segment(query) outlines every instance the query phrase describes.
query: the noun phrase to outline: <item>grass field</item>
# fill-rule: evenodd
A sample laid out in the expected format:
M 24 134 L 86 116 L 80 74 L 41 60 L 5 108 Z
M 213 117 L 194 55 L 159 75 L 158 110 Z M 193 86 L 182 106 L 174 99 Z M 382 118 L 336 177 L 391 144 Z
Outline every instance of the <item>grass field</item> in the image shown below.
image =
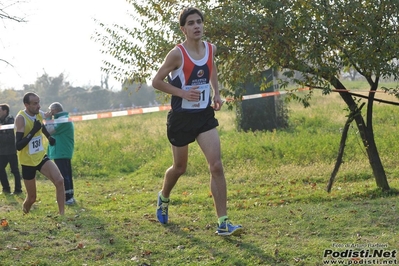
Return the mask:
M 58 216 L 54 188 L 48 180 L 38 176 L 38 200 L 28 215 L 23 215 L 21 209 L 23 196 L 0 194 L 0 217 L 8 221 L 8 226 L 0 227 L 0 265 L 328 265 L 329 260 L 346 252 L 368 251 L 373 257 L 362 258 L 353 254 L 341 259 L 341 265 L 392 265 L 399 264 L 395 251 L 399 251 L 399 168 L 397 162 L 399 139 L 397 128 L 399 113 L 396 106 L 375 104 L 374 129 L 378 148 L 392 191 L 384 194 L 377 188 L 356 128 L 350 128 L 343 164 L 339 171 L 330 194 L 325 189 L 337 156 L 341 130 L 346 119 L 345 106 L 336 93 L 326 96 L 316 95 L 310 108 L 305 109 L 296 103 L 289 103 L 289 129 L 270 132 L 236 132 L 235 127 L 235 112 L 225 109 L 217 113 L 225 171 L 228 184 L 228 211 L 233 222 L 242 224 L 246 230 L 240 237 L 222 237 L 214 235 L 216 219 L 209 187 L 209 175 L 204 157 L 195 143 L 190 146 L 190 158 L 187 172 L 178 183 L 171 196 L 170 223 L 165 226 L 158 223 L 155 216 L 156 198 L 162 184 L 164 171 L 171 165 L 171 151 L 165 135 L 165 112 L 80 122 L 76 122 L 76 146 L 73 164 L 76 205 L 67 207 L 65 216 Z

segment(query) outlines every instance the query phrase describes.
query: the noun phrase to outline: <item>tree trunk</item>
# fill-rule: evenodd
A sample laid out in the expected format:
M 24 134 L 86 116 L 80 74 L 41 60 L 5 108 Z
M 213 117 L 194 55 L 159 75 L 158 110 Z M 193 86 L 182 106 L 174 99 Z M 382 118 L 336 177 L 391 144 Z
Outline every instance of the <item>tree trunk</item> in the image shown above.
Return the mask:
M 382 188 L 382 190 L 386 191 L 390 189 L 389 185 L 387 180 L 385 171 L 382 165 L 375 141 L 373 129 L 373 105 L 375 94 L 376 88 L 377 90 L 377 85 L 376 85 L 371 88 L 371 92 L 369 94 L 367 113 L 367 126 L 365 127 L 366 131 L 366 135 L 368 143 L 368 145 L 366 148 L 368 155 L 370 164 L 372 167 L 374 176 L 378 187 Z
M 369 99 L 368 111 L 368 125 L 366 125 L 364 120 L 360 113 L 354 117 L 357 126 L 362 139 L 363 144 L 366 149 L 369 161 L 371 167 L 378 187 L 385 191 L 390 189 L 387 179 L 386 174 L 381 161 L 379 155 L 375 141 L 371 122 L 372 120 L 372 108 L 369 106 L 372 105 L 372 99 Z M 356 113 L 358 107 L 356 103 L 352 97 L 348 92 L 339 92 L 340 96 L 345 102 L 348 106 L 351 112 Z M 337 89 L 341 89 L 345 90 L 346 89 L 338 80 L 338 83 L 335 83 Z
M 343 129 L 341 137 L 340 146 L 337 158 L 336 163 L 327 186 L 327 192 L 331 192 L 331 190 L 335 177 L 337 174 L 341 164 L 342 164 L 342 160 L 344 152 L 346 140 L 347 138 L 347 132 L 348 134 L 350 123 L 354 120 L 350 118 L 348 118 Z
M 376 145 L 374 138 L 375 137 L 369 137 L 367 139 L 368 145 L 366 148 L 370 164 L 372 168 L 373 172 L 376 182 L 377 186 L 381 188 L 384 192 L 390 190 L 385 171 L 382 164 Z M 370 134 L 367 134 L 368 137 Z

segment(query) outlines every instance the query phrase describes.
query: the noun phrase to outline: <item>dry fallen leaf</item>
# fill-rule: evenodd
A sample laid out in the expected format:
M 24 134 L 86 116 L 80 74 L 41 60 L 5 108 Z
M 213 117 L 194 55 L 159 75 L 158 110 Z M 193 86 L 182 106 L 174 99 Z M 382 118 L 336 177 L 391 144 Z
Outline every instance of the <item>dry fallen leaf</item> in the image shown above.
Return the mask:
M 142 256 L 148 256 L 152 254 L 152 251 L 146 250 L 142 253 Z
M 1 220 L 1 226 L 4 227 L 8 227 L 9 225 L 8 221 L 4 218 L 2 219 Z

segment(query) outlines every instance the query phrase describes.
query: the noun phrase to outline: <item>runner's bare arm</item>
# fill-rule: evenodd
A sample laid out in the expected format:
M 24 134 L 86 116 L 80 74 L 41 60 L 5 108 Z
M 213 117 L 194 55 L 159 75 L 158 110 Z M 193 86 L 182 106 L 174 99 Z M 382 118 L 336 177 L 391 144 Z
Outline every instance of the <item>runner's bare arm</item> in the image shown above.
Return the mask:
M 24 133 L 25 127 L 25 121 L 23 116 L 19 115 L 18 115 L 15 120 L 15 128 L 16 132 L 20 132 Z
M 213 61 L 212 71 L 210 79 L 210 83 L 214 93 L 213 99 L 214 103 L 214 108 L 216 111 L 220 110 L 223 103 L 220 97 L 218 83 L 218 78 L 217 67 L 215 61 L 215 57 L 217 49 L 215 45 L 212 44 L 213 48 Z

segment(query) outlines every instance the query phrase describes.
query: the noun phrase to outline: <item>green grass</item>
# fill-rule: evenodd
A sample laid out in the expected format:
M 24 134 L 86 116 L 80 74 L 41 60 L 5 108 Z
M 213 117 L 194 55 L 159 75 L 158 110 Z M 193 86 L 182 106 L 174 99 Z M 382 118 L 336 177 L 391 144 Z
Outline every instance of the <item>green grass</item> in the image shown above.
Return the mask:
M 170 223 L 165 226 L 158 223 L 155 216 L 156 196 L 162 185 L 164 171 L 171 165 L 171 151 L 165 135 L 165 112 L 80 122 L 76 122 L 76 147 L 73 166 L 77 205 L 67 207 L 65 216 L 57 215 L 54 186 L 42 176 L 37 177 L 38 199 L 29 215 L 23 215 L 21 209 L 23 196 L 0 194 L 0 217 L 8 220 L 9 226 L 0 228 L 0 265 L 323 265 L 323 252 L 326 248 L 345 252 L 345 248 L 333 248 L 335 244 L 354 245 L 382 244 L 388 250 L 399 250 L 399 218 L 398 207 L 399 169 L 397 163 L 397 151 L 399 144 L 397 129 L 398 114 L 397 107 L 377 104 L 375 108 L 374 130 L 379 151 L 392 189 L 391 193 L 383 193 L 377 187 L 356 129 L 350 128 L 343 164 L 339 171 L 330 194 L 325 189 L 334 165 L 346 113 L 338 95 L 334 93 L 328 96 L 316 96 L 310 108 L 304 109 L 294 102 L 289 105 L 290 129 L 271 132 L 235 132 L 234 112 L 223 110 L 217 113 L 220 124 L 219 130 L 222 143 L 222 154 L 228 186 L 228 201 L 229 215 L 235 223 L 241 223 L 246 229 L 241 237 L 220 237 L 214 235 L 216 219 L 209 187 L 209 175 L 204 157 L 196 144 L 190 146 L 188 172 L 180 179 L 171 196 Z

